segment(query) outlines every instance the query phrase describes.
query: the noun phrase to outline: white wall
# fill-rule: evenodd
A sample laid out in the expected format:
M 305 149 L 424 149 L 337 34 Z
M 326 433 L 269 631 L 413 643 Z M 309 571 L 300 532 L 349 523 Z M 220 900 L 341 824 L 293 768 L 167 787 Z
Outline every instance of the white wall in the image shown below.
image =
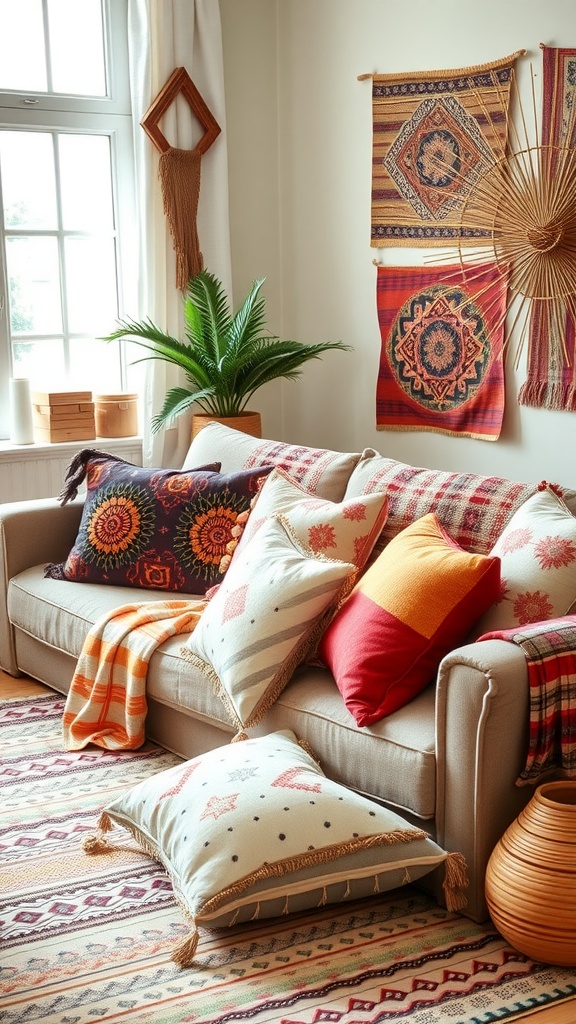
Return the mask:
M 502 435 L 495 443 L 422 432 L 377 431 L 375 427 L 375 392 L 380 346 L 375 299 L 375 257 L 383 262 L 423 264 L 423 250 L 370 248 L 371 82 L 356 80 L 361 73 L 461 67 L 497 59 L 524 47 L 528 52 L 517 64 L 522 103 L 531 118 L 531 63 L 538 92 L 541 78 L 541 42 L 556 46 L 576 46 L 576 2 L 564 0 L 395 0 L 220 0 L 224 37 L 229 145 L 234 292 L 239 300 L 253 278 L 265 275 L 270 327 L 282 335 L 304 341 L 339 338 L 354 346 L 353 354 L 332 353 L 305 368 L 301 382 L 272 386 L 259 401 L 266 434 L 307 443 L 357 450 L 369 444 L 393 458 L 420 465 L 504 475 L 527 480 L 547 478 L 576 486 L 576 414 L 518 407 L 517 391 L 525 376 L 525 359 L 515 372 L 510 361 L 507 370 L 507 405 Z

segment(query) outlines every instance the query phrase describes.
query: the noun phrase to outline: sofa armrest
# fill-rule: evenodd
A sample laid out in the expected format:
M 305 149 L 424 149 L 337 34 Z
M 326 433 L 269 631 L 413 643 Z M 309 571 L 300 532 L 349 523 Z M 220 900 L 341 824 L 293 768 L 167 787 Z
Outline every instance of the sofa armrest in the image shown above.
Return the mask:
M 461 851 L 467 859 L 471 881 L 466 912 L 479 922 L 489 917 L 484 895 L 484 879 L 487 862 L 498 840 L 532 795 L 531 787 L 517 787 L 516 781 L 524 765 L 528 748 L 529 698 L 527 667 L 523 652 L 516 646 L 501 640 L 488 640 L 458 648 L 441 662 L 437 685 L 436 718 L 437 781 L 436 839 L 447 851 Z
M 0 667 L 12 675 L 19 675 L 14 649 L 13 634 L 7 611 L 7 592 L 10 579 L 27 568 L 42 563 L 63 561 L 67 556 L 76 538 L 84 500 L 78 499 L 62 507 L 53 498 L 46 498 L 0 504 Z

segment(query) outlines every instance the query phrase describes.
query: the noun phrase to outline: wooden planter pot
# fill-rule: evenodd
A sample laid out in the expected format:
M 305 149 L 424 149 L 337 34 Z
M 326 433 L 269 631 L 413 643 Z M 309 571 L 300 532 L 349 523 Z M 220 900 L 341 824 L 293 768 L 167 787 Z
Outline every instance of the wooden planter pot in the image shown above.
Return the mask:
M 257 412 L 252 412 L 248 411 L 237 416 L 220 418 L 209 414 L 193 414 L 192 419 L 192 439 L 209 422 L 218 422 L 235 429 L 259 438 L 262 436 L 261 431 L 261 414 Z

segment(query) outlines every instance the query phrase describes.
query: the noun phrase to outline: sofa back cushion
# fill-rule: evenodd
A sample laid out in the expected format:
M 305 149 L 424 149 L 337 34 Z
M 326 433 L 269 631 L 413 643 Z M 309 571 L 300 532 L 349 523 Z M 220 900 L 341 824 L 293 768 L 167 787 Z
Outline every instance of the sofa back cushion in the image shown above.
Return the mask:
M 351 473 L 361 457 L 361 453 L 344 453 L 326 449 L 319 449 L 267 439 L 256 438 L 216 422 L 211 422 L 201 429 L 192 442 L 183 464 L 183 470 L 209 462 L 217 461 L 221 463 L 223 474 L 253 468 L 263 465 L 274 465 L 284 470 L 306 490 L 321 497 L 334 501 L 342 500 Z
M 434 512 L 442 526 L 463 549 L 486 554 L 490 552 L 512 515 L 538 488 L 538 484 L 517 482 L 494 476 L 487 477 L 471 473 L 461 473 L 414 467 L 382 456 L 368 448 L 353 470 L 344 497 L 349 498 L 377 491 L 385 491 L 388 498 L 388 516 L 380 537 L 380 548 L 401 531 L 427 513 Z M 566 490 L 564 500 L 572 498 L 576 505 L 576 493 Z

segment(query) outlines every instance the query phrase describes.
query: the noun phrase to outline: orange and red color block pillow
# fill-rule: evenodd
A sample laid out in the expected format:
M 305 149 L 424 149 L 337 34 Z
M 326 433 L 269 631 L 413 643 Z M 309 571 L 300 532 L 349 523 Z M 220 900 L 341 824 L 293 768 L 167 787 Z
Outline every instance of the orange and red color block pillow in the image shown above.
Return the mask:
M 331 670 L 347 706 L 359 725 L 368 726 L 398 709 L 418 694 L 432 679 L 443 656 L 464 641 L 477 620 L 499 596 L 500 562 L 498 557 L 466 552 L 446 534 L 434 513 L 429 513 L 405 529 L 392 540 L 356 585 L 324 633 L 319 649 L 319 657 Z

